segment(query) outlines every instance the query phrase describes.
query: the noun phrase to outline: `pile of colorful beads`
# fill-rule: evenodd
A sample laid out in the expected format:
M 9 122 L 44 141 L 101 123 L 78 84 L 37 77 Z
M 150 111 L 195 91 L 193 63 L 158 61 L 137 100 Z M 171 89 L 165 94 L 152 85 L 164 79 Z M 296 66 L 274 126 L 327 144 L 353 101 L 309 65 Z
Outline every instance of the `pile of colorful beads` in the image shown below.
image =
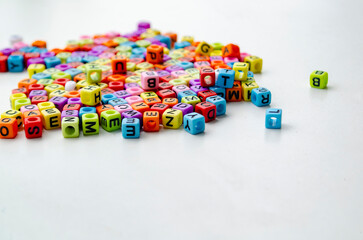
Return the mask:
M 193 135 L 204 132 L 206 122 L 214 121 L 217 117 L 225 114 L 227 102 L 251 101 L 257 106 L 268 106 L 271 101 L 271 94 L 268 89 L 259 87 L 255 81 L 254 74 L 262 71 L 262 59 L 240 51 L 239 46 L 232 44 L 223 45 L 219 43 L 196 42 L 193 37 L 185 36 L 178 42 L 176 33 L 163 33 L 150 27 L 149 22 L 140 22 L 135 32 L 122 35 L 113 31 L 104 35 L 82 36 L 78 41 L 69 41 L 64 49 L 47 50 L 47 42 L 39 40 L 34 42 L 29 46 L 18 37 L 12 39 L 13 48 L 2 49 L 0 56 L 0 72 L 20 72 L 27 68 L 29 78 L 18 81 L 18 88 L 14 89 L 10 97 L 11 109 L 1 114 L 0 138 L 15 138 L 19 129 L 24 129 L 27 138 L 41 137 L 43 128 L 47 130 L 61 128 L 64 138 L 79 137 L 81 130 L 85 136 L 98 134 L 100 126 L 107 131 L 121 131 L 124 138 L 139 138 L 141 130 L 148 132 L 158 132 L 161 126 L 168 129 L 176 129 L 183 125 L 185 130 Z M 266 128 L 277 128 L 281 127 L 281 109 L 267 109 Z

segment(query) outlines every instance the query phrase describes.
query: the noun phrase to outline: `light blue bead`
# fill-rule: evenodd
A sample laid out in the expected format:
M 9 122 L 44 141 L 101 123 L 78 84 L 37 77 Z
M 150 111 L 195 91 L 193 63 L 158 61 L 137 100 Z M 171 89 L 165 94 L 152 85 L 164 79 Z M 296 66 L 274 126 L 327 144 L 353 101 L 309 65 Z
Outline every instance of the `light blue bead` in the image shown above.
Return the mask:
M 251 99 L 252 103 L 259 107 L 263 106 L 267 106 L 270 105 L 271 101 L 271 97 L 272 97 L 271 93 L 268 89 L 261 87 L 260 87 L 252 90 L 251 95 Z
M 181 100 L 183 97 L 192 96 L 197 96 L 197 95 L 194 91 L 190 90 L 184 90 L 186 91 L 179 92 L 177 98 L 178 96 L 178 101 L 181 102 Z
M 216 104 L 216 116 L 224 115 L 226 112 L 226 100 L 223 98 L 219 96 L 211 96 L 206 98 L 206 101 L 214 104 L 215 106 Z
M 118 99 L 117 96 L 113 95 L 115 94 L 110 93 L 108 94 L 106 94 L 102 95 L 102 102 L 103 104 L 107 104 L 110 100 L 113 100 Z
M 119 98 L 111 100 L 107 103 L 113 106 L 121 105 L 124 104 L 128 104 L 128 103 L 125 99 L 121 98 Z
M 269 129 L 279 129 L 281 128 L 282 114 L 282 109 L 279 109 L 271 108 L 266 110 L 265 127 Z
M 134 42 L 129 41 L 127 42 L 121 43 L 120 46 L 129 46 L 133 48 L 135 48 L 139 46 Z
M 225 94 L 226 92 L 225 88 L 217 87 L 210 87 L 209 89 L 215 92 L 216 94 L 217 92 L 217 95 L 223 98 L 225 98 Z
M 37 48 L 32 51 L 38 53 L 44 53 L 49 51 L 45 48 Z
M 162 43 L 166 44 L 169 49 L 171 48 L 171 38 L 167 36 L 160 35 L 156 35 L 158 36 L 153 37 Z
M 138 138 L 140 137 L 140 120 L 137 118 L 124 118 L 122 121 L 122 136 L 127 139 Z
M 190 62 L 184 61 L 177 63 L 176 65 L 181 67 L 185 70 L 190 68 L 194 68 L 194 64 Z
M 72 56 L 68 57 L 66 62 L 68 63 L 75 62 L 82 62 L 82 57 L 80 56 Z
M 228 66 L 232 68 L 233 68 L 234 62 L 229 62 L 231 63 L 227 63 Z
M 130 59 L 139 58 L 144 59 L 145 55 L 144 57 L 144 54 L 134 54 L 130 55 L 129 59 L 130 57 Z
M 248 73 L 247 77 L 254 77 L 254 73 L 250 71 L 248 71 Z
M 78 69 L 74 68 L 71 68 L 66 70 L 63 72 L 70 74 L 72 78 L 72 79 L 77 75 L 81 73 L 82 73 L 82 71 Z
M 41 72 L 39 73 L 34 74 L 33 73 L 32 78 L 37 80 L 44 79 L 51 79 L 51 75 L 50 74 L 46 74 L 46 73 Z
M 184 42 L 181 42 L 184 46 L 185 47 L 191 46 L 191 43 L 186 41 L 182 41 Z
M 7 65 L 8 63 L 8 71 L 11 72 L 22 72 L 24 69 L 24 57 L 21 55 L 10 55 L 8 58 Z
M 27 46 L 25 47 L 23 47 L 19 49 L 20 52 L 29 53 L 33 52 L 35 48 L 36 47 Z
M 58 58 L 54 56 L 55 57 L 52 57 L 44 58 L 44 61 L 47 68 L 51 68 L 56 66 L 57 65 L 61 64 L 61 60 Z
M 222 69 L 218 69 L 216 76 L 217 75 L 215 86 L 216 85 L 217 87 L 228 88 L 232 88 L 234 83 L 235 77 L 235 70 L 225 69 L 220 68 Z
M 189 42 L 185 41 L 181 42 L 177 42 L 174 44 L 174 48 L 177 49 L 183 48 L 188 46 L 192 46 L 191 45 Z
M 94 107 L 81 107 L 79 113 L 80 123 L 82 122 L 81 119 L 82 121 L 82 117 L 84 114 L 91 113 L 96 113 L 96 108 Z
M 87 63 L 95 61 L 100 58 L 96 56 L 88 55 L 90 56 L 86 56 L 82 58 L 82 62 L 85 63 Z
M 142 54 L 146 52 L 146 48 L 142 47 L 137 47 L 139 48 L 133 48 L 132 50 L 132 54 L 134 54 L 138 55 Z
M 205 128 L 205 120 L 204 116 L 198 113 L 194 112 L 192 113 L 191 113 L 184 115 L 183 124 L 184 122 L 184 129 L 191 134 L 195 135 L 200 133 L 204 132 Z

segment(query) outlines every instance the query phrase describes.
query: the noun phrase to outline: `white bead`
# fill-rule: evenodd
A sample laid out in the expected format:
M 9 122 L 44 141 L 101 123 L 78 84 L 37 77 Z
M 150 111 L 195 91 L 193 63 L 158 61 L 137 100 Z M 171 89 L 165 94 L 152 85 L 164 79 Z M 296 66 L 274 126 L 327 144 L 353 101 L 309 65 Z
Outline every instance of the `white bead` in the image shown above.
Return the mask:
M 66 82 L 65 86 L 65 90 L 68 91 L 73 91 L 74 90 L 76 86 L 76 82 L 72 81 L 67 81 L 69 82 Z

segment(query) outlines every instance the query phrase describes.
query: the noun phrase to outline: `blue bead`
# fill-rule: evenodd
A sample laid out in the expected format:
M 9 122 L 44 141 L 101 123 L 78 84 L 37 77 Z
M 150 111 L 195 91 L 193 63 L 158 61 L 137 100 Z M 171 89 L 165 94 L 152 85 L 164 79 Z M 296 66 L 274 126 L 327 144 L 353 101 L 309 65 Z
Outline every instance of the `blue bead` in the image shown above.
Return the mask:
M 282 109 L 279 109 L 271 108 L 266 110 L 265 127 L 269 129 L 279 129 L 281 128 L 282 114 Z
M 120 46 L 129 46 L 133 48 L 135 48 L 139 46 L 134 42 L 129 41 L 127 42 L 121 43 Z
M 220 68 L 222 69 L 218 69 L 216 75 L 216 81 L 215 85 L 218 87 L 227 88 L 232 88 L 234 83 L 235 77 L 235 71 L 233 70 L 228 69 L 224 69 Z
M 229 62 L 231 63 L 227 63 L 227 65 L 233 69 L 234 62 Z
M 247 77 L 254 77 L 254 73 L 250 71 L 248 71 L 248 73 Z
M 137 118 L 124 118 L 122 121 L 122 136 L 127 139 L 134 138 L 139 138 L 140 136 L 140 120 Z
M 189 42 L 185 41 L 181 42 L 178 42 L 174 44 L 174 48 L 177 49 L 183 48 L 188 46 L 192 46 L 191 45 Z
M 191 43 L 186 41 L 183 41 L 182 43 L 184 46 L 185 47 L 191 46 Z
M 225 94 L 226 92 L 225 88 L 217 87 L 210 87 L 209 89 L 215 92 L 216 94 L 217 92 L 217 95 L 223 98 L 225 98 Z
M 251 99 L 252 103 L 259 107 L 263 106 L 267 106 L 270 105 L 271 101 L 271 93 L 268 89 L 261 87 L 260 88 L 256 88 L 252 90 L 251 95 Z
M 177 98 L 178 96 L 178 101 L 181 102 L 181 100 L 183 97 L 190 96 L 197 96 L 197 95 L 194 91 L 190 90 L 184 90 L 186 91 L 179 92 Z
M 37 80 L 44 79 L 51 79 L 51 75 L 50 74 L 46 74 L 46 73 L 41 72 L 39 73 L 34 74 L 33 73 L 32 78 Z
M 44 53 L 49 51 L 45 48 L 37 48 L 32 51 L 38 53 Z
M 24 57 L 21 55 L 10 55 L 8 58 L 7 65 L 8 63 L 8 71 L 11 72 L 22 72 L 24 69 Z
M 130 59 L 139 58 L 144 59 L 145 55 L 144 57 L 144 54 L 134 54 L 130 55 L 129 59 L 130 57 Z
M 82 122 L 81 119 L 82 121 L 82 117 L 84 114 L 91 113 L 96 113 L 96 108 L 94 107 L 81 107 L 79 113 L 80 123 Z
M 184 121 L 184 129 L 191 134 L 195 135 L 200 133 L 204 132 L 205 128 L 205 120 L 204 116 L 198 113 L 195 112 L 184 115 L 183 123 Z
M 166 44 L 169 49 L 171 48 L 171 38 L 167 36 L 160 35 L 156 35 L 158 36 L 153 37 L 162 43 Z
M 144 53 L 145 51 L 146 53 L 146 48 L 142 47 L 137 47 L 139 48 L 133 48 L 132 50 L 132 54 L 134 54 L 139 55 Z
M 77 75 L 81 73 L 82 73 L 82 71 L 78 69 L 74 68 L 71 68 L 66 70 L 63 72 L 70 74 L 72 78 L 72 79 Z
M 211 96 L 206 98 L 206 102 L 209 102 L 214 104 L 215 106 L 216 104 L 216 114 L 217 116 L 224 115 L 226 112 L 226 100 L 223 98 L 219 96 Z
M 82 62 L 82 57 L 80 56 L 72 56 L 68 57 L 66 62 L 68 63 L 75 62 Z
M 44 58 L 44 61 L 47 68 L 51 68 L 56 66 L 57 65 L 61 64 L 61 60 L 58 58 L 54 56 L 55 57 L 52 57 Z
M 121 105 L 124 104 L 128 104 L 128 103 L 125 99 L 121 98 L 119 98 L 111 100 L 107 103 L 113 106 Z
M 102 95 L 102 102 L 103 104 L 107 104 L 110 100 L 114 100 L 118 98 L 113 94 L 111 93 L 107 94 Z
M 86 56 L 82 58 L 82 62 L 85 63 L 87 63 L 95 61 L 100 58 L 96 56 L 88 55 L 90 56 Z
M 185 70 L 190 68 L 194 68 L 194 64 L 190 62 L 184 61 L 177 63 L 176 65 L 181 67 Z
M 34 47 L 28 46 L 27 47 L 23 47 L 19 49 L 20 52 L 29 53 L 34 51 Z

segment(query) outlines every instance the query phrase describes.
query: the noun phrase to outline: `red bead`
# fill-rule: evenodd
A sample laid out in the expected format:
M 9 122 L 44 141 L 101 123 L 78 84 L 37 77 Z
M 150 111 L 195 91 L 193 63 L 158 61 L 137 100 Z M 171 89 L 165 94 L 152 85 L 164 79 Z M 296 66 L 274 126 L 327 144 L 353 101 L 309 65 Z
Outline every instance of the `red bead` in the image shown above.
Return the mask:
M 31 138 L 38 138 L 42 136 L 42 121 L 40 117 L 29 117 L 24 119 L 24 127 L 26 138 L 30 139 Z
M 79 104 L 66 104 L 65 106 L 64 104 L 63 111 L 68 110 L 75 110 L 79 111 L 81 107 L 81 105 Z
M 216 117 L 216 105 L 213 104 L 208 102 L 203 102 L 196 104 L 195 111 L 196 112 L 202 114 L 205 118 L 205 122 L 209 122 L 214 120 Z
M 204 68 L 200 69 L 200 82 L 202 87 L 207 87 L 214 86 L 215 84 L 215 71 L 213 69 L 209 68 Z
M 124 89 L 124 86 L 122 81 L 113 81 L 109 83 L 108 88 L 109 88 L 115 91 L 119 91 Z
M 198 92 L 198 96 L 201 100 L 202 102 L 207 100 L 206 99 L 206 98 L 211 96 L 215 96 L 218 94 L 211 90 L 205 90 L 207 91 L 202 91 Z
M 64 86 L 65 86 L 66 82 L 70 81 L 70 79 L 64 78 L 60 78 L 55 80 L 54 79 L 53 84 L 58 84 Z
M 32 90 L 43 90 L 44 89 L 44 85 L 40 84 L 31 84 L 28 89 L 29 94 Z
M 37 104 L 42 102 L 46 102 L 48 101 L 48 97 L 46 96 L 34 96 L 33 98 L 32 96 L 31 103 L 33 104 Z
M 0 56 L 0 72 L 7 72 L 8 70 L 7 65 L 7 61 L 8 57 L 6 56 Z
M 12 92 L 12 94 L 18 93 L 22 93 L 27 94 L 27 89 L 23 87 L 21 88 L 13 89 Z
M 28 61 L 30 58 L 38 58 L 40 57 L 40 53 L 25 53 L 24 56 L 24 62 L 26 66 Z
M 227 45 L 222 47 L 222 56 L 225 57 L 235 57 L 240 58 L 240 51 L 239 46 L 233 44 L 229 44 Z
M 167 89 L 172 89 L 173 87 L 173 85 L 167 82 L 162 82 L 160 83 L 159 84 L 159 88 L 160 90 Z
M 177 97 L 175 92 L 173 90 L 169 89 L 163 89 L 161 90 L 160 90 L 157 92 L 156 93 L 161 99 L 166 98 L 175 98 Z
M 165 110 L 166 110 L 170 107 L 168 105 L 160 103 L 158 103 L 154 104 L 153 106 L 151 106 L 150 110 L 153 111 L 158 111 L 159 113 L 160 121 L 162 118 L 162 116 Z
M 176 78 L 170 75 L 168 75 L 166 76 L 160 77 L 159 80 L 161 82 L 168 82 Z

